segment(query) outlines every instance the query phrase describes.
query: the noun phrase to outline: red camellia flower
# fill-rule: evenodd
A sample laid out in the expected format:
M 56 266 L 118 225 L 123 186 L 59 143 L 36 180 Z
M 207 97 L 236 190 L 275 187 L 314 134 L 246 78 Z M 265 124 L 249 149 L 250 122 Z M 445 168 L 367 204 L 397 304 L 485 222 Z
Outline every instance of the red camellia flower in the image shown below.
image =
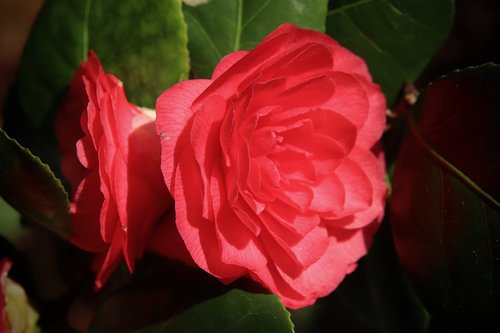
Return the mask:
M 324 34 L 284 24 L 270 34 L 252 52 L 240 51 L 226 56 L 215 69 L 211 80 L 192 80 L 179 83 L 163 93 L 157 100 L 157 130 L 162 139 L 162 169 L 165 180 L 175 200 L 176 224 L 186 246 L 197 265 L 227 283 L 241 276 L 249 276 L 280 296 L 286 307 L 298 308 L 314 303 L 317 298 L 329 294 L 356 265 L 356 261 L 366 253 L 382 216 L 386 194 L 383 157 L 377 148 L 385 123 L 385 99 L 378 86 L 373 83 L 364 61 Z
M 71 241 L 84 250 L 97 253 L 94 269 L 98 272 L 95 286 L 100 287 L 108 278 L 123 256 L 130 270 L 133 270 L 135 259 L 142 256 L 153 229 L 172 204 L 172 200 L 164 183 L 160 168 L 160 140 L 155 130 L 154 119 L 154 112 L 139 108 L 127 101 L 122 84 L 117 78 L 104 72 L 98 59 L 93 52 L 89 52 L 88 59 L 75 74 L 66 99 L 56 121 L 56 134 L 62 154 L 61 167 L 63 173 L 70 183 L 72 190 L 71 212 L 72 218 L 72 232 Z

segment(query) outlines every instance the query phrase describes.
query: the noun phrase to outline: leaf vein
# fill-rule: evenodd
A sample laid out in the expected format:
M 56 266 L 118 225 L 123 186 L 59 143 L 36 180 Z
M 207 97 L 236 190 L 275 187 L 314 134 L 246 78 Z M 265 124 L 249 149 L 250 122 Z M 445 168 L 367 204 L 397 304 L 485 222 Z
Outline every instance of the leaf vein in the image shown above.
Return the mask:
M 355 7 L 368 4 L 379 0 L 360 0 L 360 1 L 337 8 L 332 10 L 328 12 L 327 16 L 333 15 L 337 13 L 343 13 L 348 10 Z
M 386 3 L 390 10 L 391 10 L 396 14 L 404 17 L 416 25 L 426 30 L 433 32 L 430 36 L 434 37 L 434 31 L 431 27 L 427 26 L 416 20 L 408 14 L 403 12 L 391 2 L 387 0 L 383 0 L 382 2 Z M 375 2 L 380 0 L 360 0 L 360 1 L 343 6 L 332 10 L 328 12 L 327 16 L 333 15 L 338 13 L 341 14 L 345 14 L 345 12 L 351 9 L 356 8 L 360 6 L 368 5 Z
M 207 41 L 207 42 L 210 47 L 215 53 L 217 55 L 218 59 L 222 59 L 222 54 L 215 44 L 214 42 L 206 30 L 194 16 L 189 13 L 189 12 L 185 11 L 184 13 L 186 17 L 190 17 L 189 18 L 196 26 Z
M 372 47 L 374 49 L 380 54 L 384 56 L 386 58 L 397 67 L 399 68 L 401 72 L 406 74 L 406 70 L 397 62 L 386 52 L 377 45 L 373 39 L 369 37 L 364 33 L 356 22 L 349 16 L 344 13 L 341 13 L 345 18 L 351 22 L 354 28 L 359 32 L 360 36 L 366 40 Z
M 257 16 L 259 16 L 262 11 L 270 4 L 271 0 L 267 0 L 255 11 L 253 15 L 249 17 L 245 23 L 243 24 L 242 29 L 243 30 L 251 23 L 255 20 Z
M 433 32 L 434 33 L 429 35 L 429 36 L 434 38 L 435 37 L 435 33 L 433 29 L 431 27 L 427 26 L 416 20 L 407 13 L 404 13 L 391 2 L 390 1 L 386 1 L 387 4 L 392 11 L 398 15 L 405 17 L 408 20 L 418 26 L 426 30 Z
M 420 144 L 423 149 L 439 165 L 447 170 L 461 181 L 470 189 L 480 196 L 497 210 L 500 210 L 500 204 L 497 200 L 481 187 L 477 183 L 456 167 L 449 161 L 433 148 L 431 144 L 427 142 L 420 132 L 414 118 L 413 112 L 410 111 L 408 121 L 409 127 L 418 144 Z
M 238 0 L 237 5 L 236 21 L 235 34 L 235 38 L 234 42 L 233 51 L 235 51 L 239 50 L 240 46 L 242 29 L 242 0 Z

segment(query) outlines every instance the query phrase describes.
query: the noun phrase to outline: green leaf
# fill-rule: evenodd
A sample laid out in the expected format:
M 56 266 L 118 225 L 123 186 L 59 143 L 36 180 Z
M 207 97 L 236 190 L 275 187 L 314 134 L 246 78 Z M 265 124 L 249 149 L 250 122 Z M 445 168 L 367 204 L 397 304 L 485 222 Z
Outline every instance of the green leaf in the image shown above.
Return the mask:
M 373 76 L 375 82 L 381 85 L 389 105 L 393 103 L 403 83 L 408 81 L 413 82 L 419 75 L 443 41 L 447 35 L 452 23 L 454 15 L 454 0 L 346 0 L 338 1 L 332 0 L 333 7 L 328 14 L 326 28 L 327 33 L 353 52 L 365 59 Z
M 500 143 L 500 66 L 489 64 L 452 73 L 429 86 L 422 95 L 415 111 L 410 114 L 410 129 L 397 161 L 393 184 L 391 220 L 397 249 L 402 264 L 408 272 L 422 300 L 438 325 L 444 325 L 444 329 L 470 329 L 477 331 L 496 331 L 492 327 L 500 328 L 500 323 L 497 316 L 500 311 Z
M 70 81 L 81 60 L 86 59 L 87 50 L 94 49 L 101 60 L 106 71 L 114 74 L 123 82 L 129 98 L 132 102 L 141 106 L 154 107 L 157 96 L 171 85 L 182 79 L 187 78 L 188 69 L 187 28 L 183 19 L 180 0 L 124 0 L 120 1 L 94 0 L 47 0 L 44 5 L 31 31 L 22 59 L 19 81 L 20 86 L 19 95 L 27 117 L 34 127 L 39 127 L 48 115 L 55 113 Z
M 22 233 L 22 228 L 20 220 L 20 214 L 8 204 L 0 196 L 0 236 L 4 237 L 10 241 L 19 237 Z
M 255 294 L 236 289 L 234 289 L 221 296 L 205 301 L 197 305 L 165 322 L 135 332 L 138 333 L 179 333 L 183 332 L 226 333 L 232 332 L 237 333 L 259 333 L 257 332 L 270 333 L 275 332 L 280 333 L 293 332 L 293 325 L 290 319 L 290 314 L 279 301 L 278 297 L 274 295 L 269 295 Z
M 210 0 L 208 4 L 195 7 L 184 6 L 183 8 L 188 26 L 189 38 L 189 47 L 192 68 L 196 76 L 209 78 L 215 66 L 223 56 L 235 51 L 244 49 L 248 50 L 253 48 L 268 34 L 281 24 L 286 22 L 293 23 L 299 26 L 324 32 L 327 7 L 327 0 Z
M 0 129 L 0 171 L 0 195 L 8 203 L 25 217 L 44 226 L 64 238 L 68 238 L 70 233 L 69 214 L 69 204 L 67 195 L 61 183 L 54 175 L 48 166 L 42 162 L 27 149 L 21 146 Z

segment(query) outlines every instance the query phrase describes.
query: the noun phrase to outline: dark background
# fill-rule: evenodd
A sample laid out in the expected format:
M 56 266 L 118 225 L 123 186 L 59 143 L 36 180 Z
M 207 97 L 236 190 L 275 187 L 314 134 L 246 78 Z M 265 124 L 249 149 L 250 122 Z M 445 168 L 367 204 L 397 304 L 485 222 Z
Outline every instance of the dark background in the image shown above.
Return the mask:
M 438 77 L 456 69 L 482 64 L 488 62 L 500 63 L 500 0 L 456 0 L 456 8 L 455 21 L 448 37 L 440 49 L 417 82 L 419 88 Z

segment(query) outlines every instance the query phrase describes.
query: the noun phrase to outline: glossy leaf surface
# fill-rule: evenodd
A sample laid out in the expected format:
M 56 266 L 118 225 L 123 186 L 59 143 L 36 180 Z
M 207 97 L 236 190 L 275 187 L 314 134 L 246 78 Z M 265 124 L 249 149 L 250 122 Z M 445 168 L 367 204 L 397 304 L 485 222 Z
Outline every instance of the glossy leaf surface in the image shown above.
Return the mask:
M 101 60 L 106 71 L 115 75 L 124 82 L 129 99 L 136 104 L 154 108 L 156 97 L 167 88 L 181 79 L 187 78 L 188 66 L 187 39 L 187 28 L 183 20 L 180 1 L 176 0 L 126 0 L 117 2 L 102 0 L 71 0 L 65 1 L 47 0 L 34 25 L 24 51 L 19 77 L 20 83 L 19 97 L 28 119 L 34 127 L 40 126 L 47 116 L 56 112 L 69 84 L 72 76 L 82 60 L 86 58 L 88 50 L 93 49 Z
M 497 316 L 500 311 L 500 104 L 498 97 L 500 90 L 500 66 L 489 64 L 452 73 L 430 85 L 421 97 L 416 110 L 410 115 L 409 130 L 397 161 L 393 185 L 391 218 L 397 250 L 402 264 L 410 275 L 418 292 L 435 321 L 453 327 L 481 329 L 499 324 Z
M 189 33 L 189 47 L 192 68 L 196 76 L 209 78 L 215 66 L 223 56 L 238 50 L 248 50 L 254 47 L 268 34 L 281 24 L 286 22 L 293 23 L 301 27 L 320 31 L 324 31 L 327 6 L 327 0 L 271 0 L 211 0 L 206 4 L 195 7 L 184 6 L 184 11 Z
M 255 294 L 236 289 L 234 289 L 221 296 L 205 301 L 191 308 L 177 316 L 167 321 L 136 332 L 139 333 L 179 333 L 184 332 L 227 333 L 231 332 L 246 333 L 268 332 L 284 333 L 293 332 L 293 325 L 290 320 L 290 315 L 280 302 L 277 296 L 273 295 L 269 295 Z
M 330 2 L 333 8 L 328 13 L 326 29 L 327 33 L 353 52 L 361 56 L 367 62 L 375 82 L 381 85 L 386 96 L 389 105 L 393 103 L 403 83 L 407 81 L 413 82 L 419 75 L 443 41 L 447 35 L 452 23 L 454 14 L 454 0 L 338 0 Z

